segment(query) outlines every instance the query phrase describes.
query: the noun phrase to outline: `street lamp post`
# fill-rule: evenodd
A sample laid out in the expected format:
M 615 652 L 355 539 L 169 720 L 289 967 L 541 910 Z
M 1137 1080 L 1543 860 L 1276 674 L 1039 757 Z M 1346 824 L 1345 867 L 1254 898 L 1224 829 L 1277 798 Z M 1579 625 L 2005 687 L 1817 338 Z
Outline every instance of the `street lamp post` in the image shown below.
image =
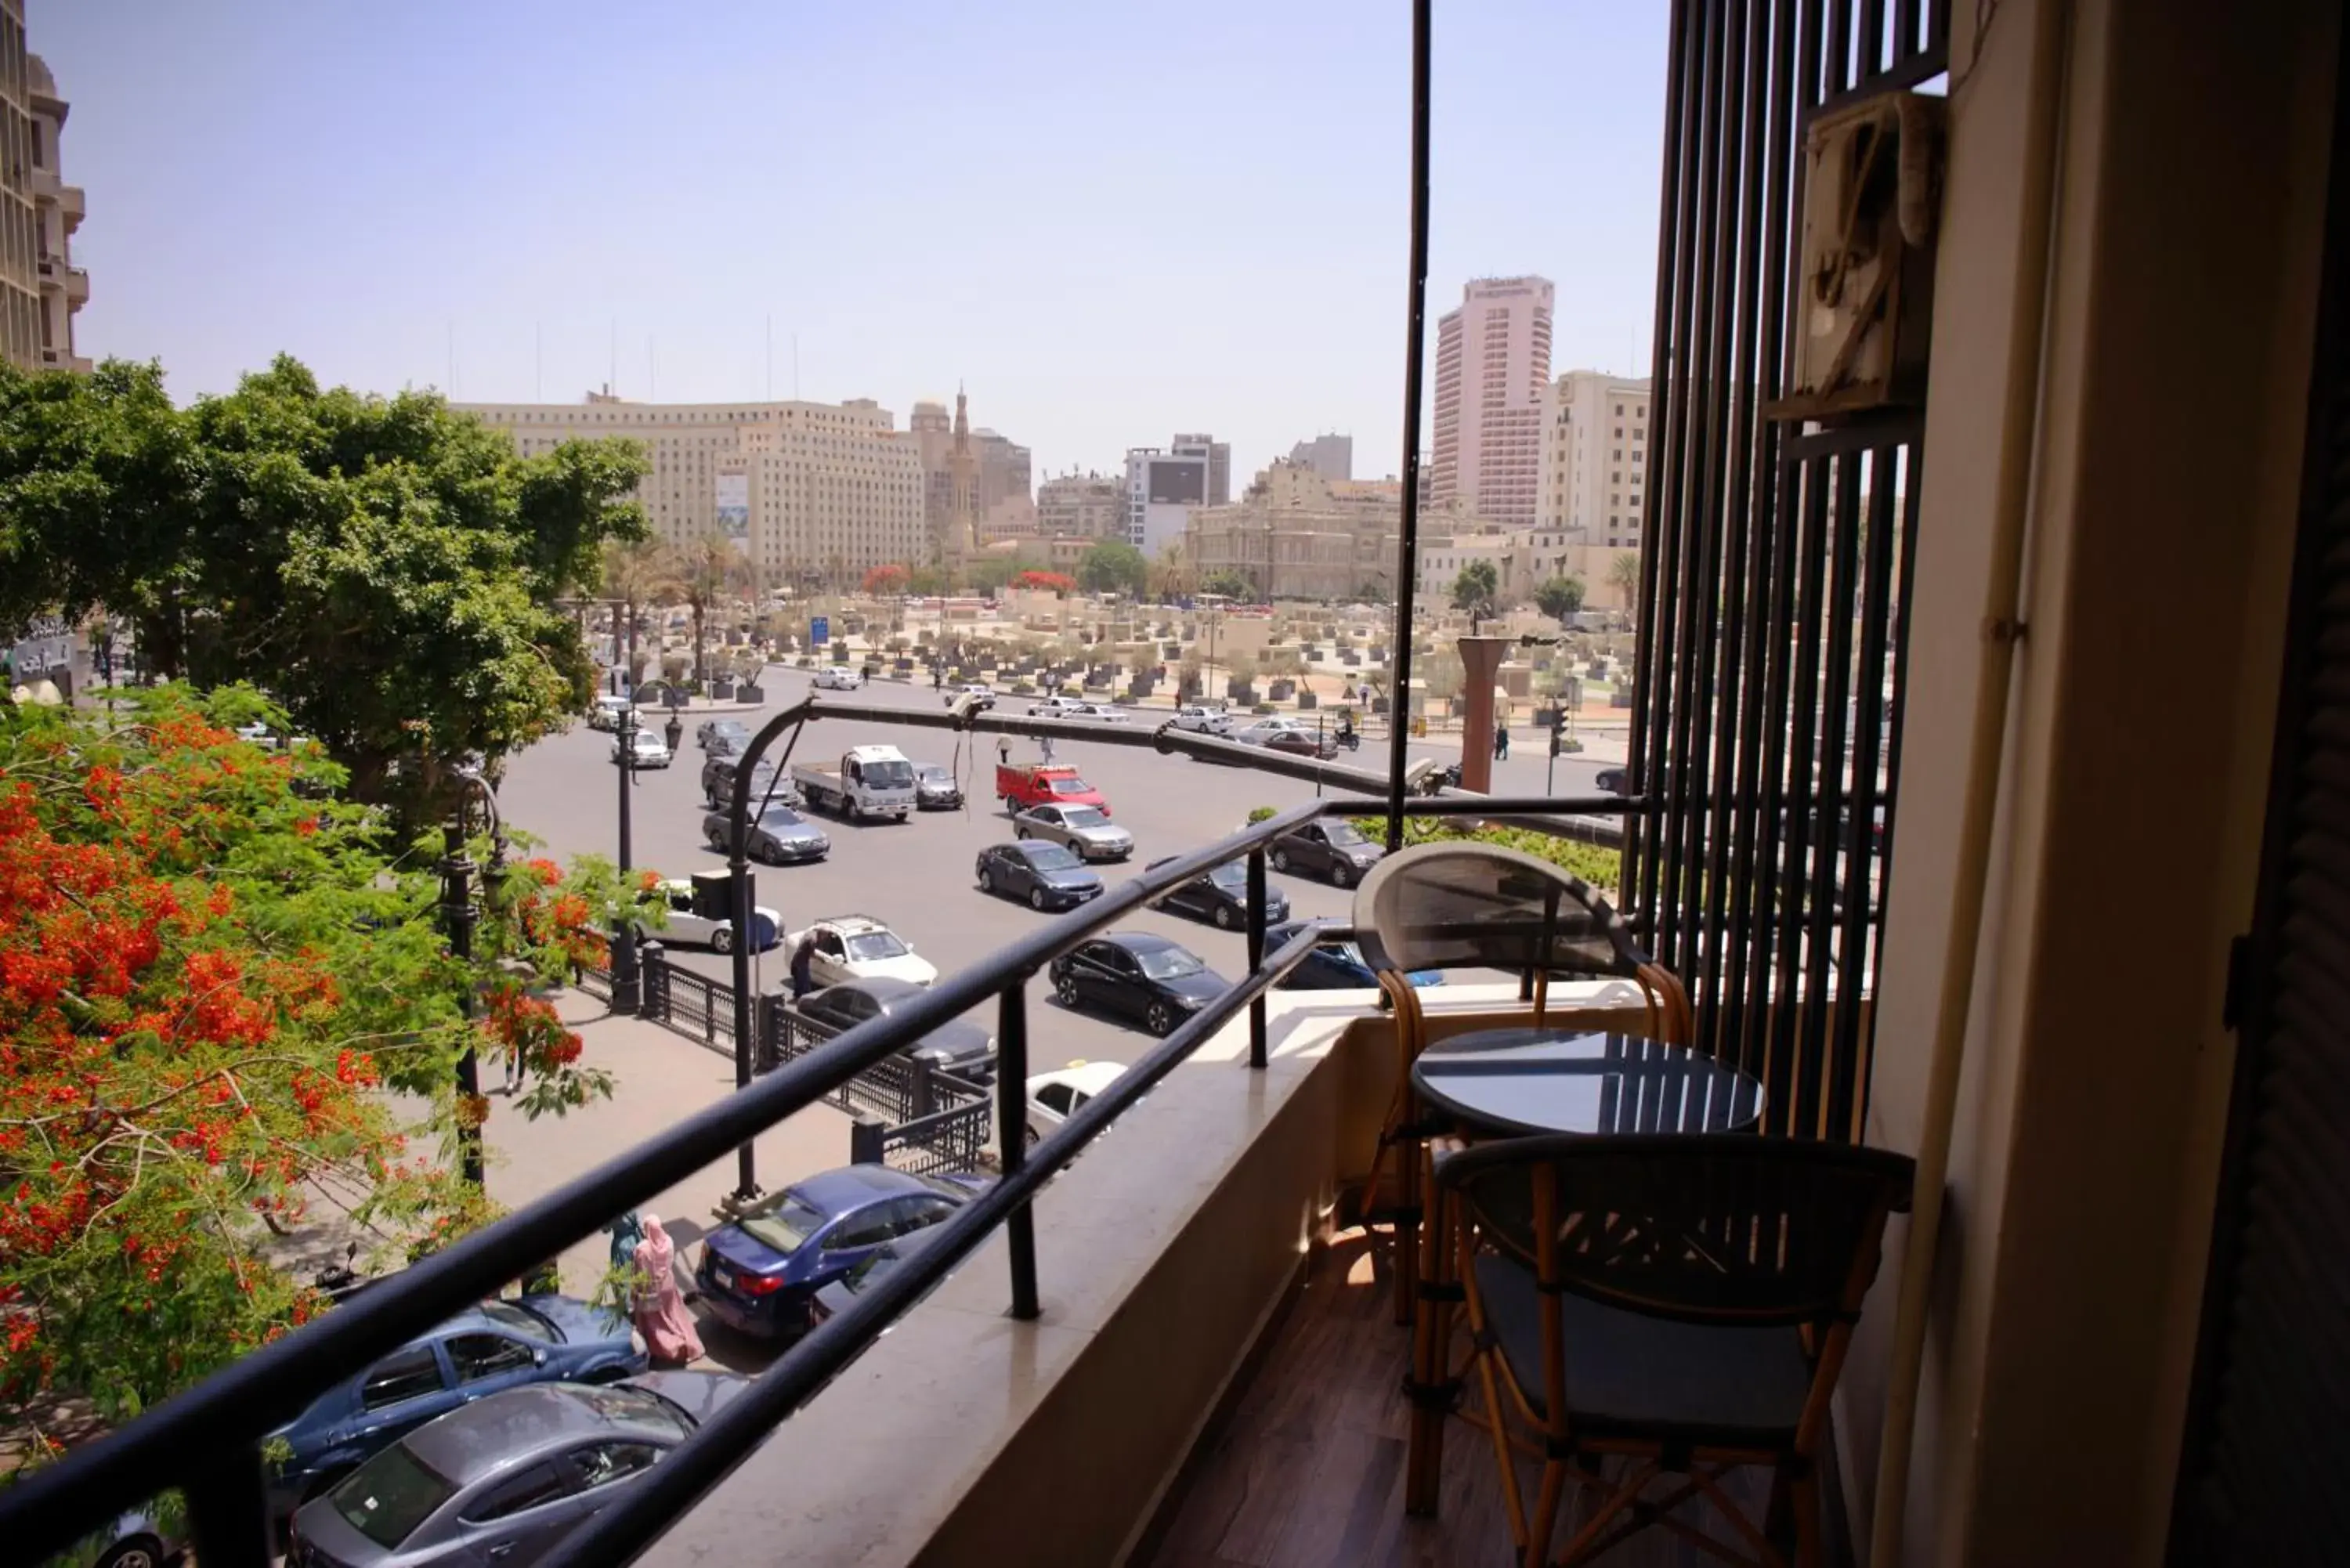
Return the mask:
M 636 769 L 633 742 L 639 723 L 633 701 L 620 712 L 618 727 L 618 868 L 624 881 L 632 863 L 630 793 Z M 625 914 L 615 922 L 612 939 L 612 1007 L 617 1013 L 636 1013 L 641 1007 L 641 986 L 633 922 Z

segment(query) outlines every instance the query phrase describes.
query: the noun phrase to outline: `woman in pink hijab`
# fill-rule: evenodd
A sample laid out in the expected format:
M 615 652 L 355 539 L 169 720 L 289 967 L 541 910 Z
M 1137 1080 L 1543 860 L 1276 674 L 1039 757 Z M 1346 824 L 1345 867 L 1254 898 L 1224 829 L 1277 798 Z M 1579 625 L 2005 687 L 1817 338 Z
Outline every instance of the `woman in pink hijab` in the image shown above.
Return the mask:
M 634 1251 L 634 1262 L 642 1278 L 635 1300 L 634 1321 L 654 1361 L 684 1365 L 701 1357 L 704 1351 L 674 1276 L 675 1246 L 657 1217 L 648 1213 L 642 1220 L 643 1234 Z

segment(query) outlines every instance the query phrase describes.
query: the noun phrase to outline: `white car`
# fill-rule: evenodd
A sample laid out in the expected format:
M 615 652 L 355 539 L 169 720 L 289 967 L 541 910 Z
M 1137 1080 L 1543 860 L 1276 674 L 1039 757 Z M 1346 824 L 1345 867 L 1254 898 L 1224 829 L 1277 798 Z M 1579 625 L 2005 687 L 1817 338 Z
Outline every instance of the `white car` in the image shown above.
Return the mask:
M 1064 1068 L 1033 1075 L 1025 1081 L 1027 1141 L 1033 1144 L 1052 1133 L 1089 1099 L 1103 1091 L 1127 1069 L 1118 1063 L 1077 1060 Z
M 633 732 L 630 738 L 633 753 L 632 767 L 638 770 L 659 768 L 665 769 L 671 765 L 671 754 L 661 734 L 657 730 L 639 729 Z M 611 748 L 611 760 L 616 763 L 621 762 L 623 741 L 616 736 Z
M 1028 716 L 1056 717 L 1064 716 L 1087 709 L 1091 705 L 1080 700 L 1055 695 L 1045 697 L 1031 703 L 1026 711 Z
M 1199 704 L 1185 704 L 1177 709 L 1171 724 L 1178 730 L 1220 736 L 1229 736 L 1234 728 L 1232 715 L 1226 708 Z
M 1127 723 L 1131 722 L 1129 713 L 1107 704 L 1080 701 L 1073 704 L 1064 710 L 1063 716 L 1107 723 Z
M 618 732 L 621 726 L 622 716 L 634 707 L 631 698 L 612 694 L 605 694 L 598 697 L 589 713 L 588 722 L 591 729 Z
M 820 919 L 787 939 L 788 949 L 795 953 L 804 938 L 815 940 L 810 974 L 819 987 L 861 979 L 891 978 L 927 987 L 936 980 L 938 971 L 884 923 L 868 916 L 851 915 Z
M 816 690 L 857 691 L 863 685 L 862 672 L 855 667 L 845 665 L 829 665 L 816 670 L 812 684 Z
M 649 933 L 664 942 L 700 945 L 723 955 L 733 950 L 734 934 L 732 918 L 715 919 L 696 913 L 695 887 L 690 879 L 670 878 L 659 883 L 658 891 L 667 906 L 667 923 L 657 932 Z M 754 952 L 769 950 L 775 946 L 783 925 L 776 910 L 762 905 L 753 907 Z

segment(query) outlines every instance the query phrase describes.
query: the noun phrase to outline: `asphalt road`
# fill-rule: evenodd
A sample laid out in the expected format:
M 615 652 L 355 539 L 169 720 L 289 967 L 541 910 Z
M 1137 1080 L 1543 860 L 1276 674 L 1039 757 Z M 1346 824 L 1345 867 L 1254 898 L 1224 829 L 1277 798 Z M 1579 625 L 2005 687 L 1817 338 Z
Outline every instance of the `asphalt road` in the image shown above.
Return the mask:
M 834 847 L 827 860 L 808 867 L 754 867 L 757 903 L 777 911 L 792 930 L 820 918 L 858 912 L 880 919 L 944 973 L 981 960 L 1046 914 L 977 891 L 973 872 L 979 850 L 1011 838 L 1006 814 L 990 794 L 995 760 L 993 737 L 962 738 L 945 730 L 820 722 L 802 733 L 797 760 L 832 759 L 855 743 L 894 743 L 916 761 L 947 763 L 966 782 L 964 811 L 920 813 L 908 823 L 856 825 L 821 817 Z M 1151 860 L 1201 846 L 1240 827 L 1253 806 L 1286 807 L 1313 797 L 1312 784 L 1123 746 L 1055 742 L 1055 762 L 1076 765 L 1109 800 L 1116 820 L 1134 833 L 1138 848 L 1130 862 L 1097 867 L 1111 886 Z M 617 852 L 619 774 L 610 761 L 611 735 L 580 726 L 523 753 L 510 763 L 499 796 L 506 821 L 536 836 L 557 858 Z M 702 837 L 701 753 L 692 741 L 693 713 L 674 766 L 639 774 L 631 796 L 633 864 L 677 877 L 723 864 Z M 1078 1059 L 1130 1061 L 1149 1044 L 1139 1029 L 1062 1009 L 1041 976 L 1031 989 L 1032 1065 L 1037 1071 Z M 1172 914 L 1145 909 L 1120 928 L 1150 929 L 1179 940 L 1228 978 L 1245 968 L 1245 937 Z M 1352 896 L 1315 879 L 1274 874 L 1296 917 L 1347 916 Z M 1496 793 L 1541 794 L 1549 760 L 1532 733 L 1495 779 Z M 881 681 L 866 688 L 859 700 L 931 711 L 942 701 L 931 689 Z M 1558 758 L 1556 793 L 1587 793 L 1606 758 Z M 807 691 L 808 673 L 777 667 L 767 677 L 770 705 L 795 701 Z M 754 977 L 763 991 L 786 985 L 786 953 L 777 949 L 754 961 Z M 724 979 L 730 961 L 699 949 L 671 948 L 680 963 Z M 1347 762 L 1377 769 L 1385 762 L 1384 739 L 1370 741 Z M 1414 754 L 1452 761 L 1458 745 L 1414 747 Z M 1014 741 L 1014 761 L 1038 761 L 1035 742 Z M 741 713 L 754 729 L 775 709 Z M 1003 698 L 1011 711 L 1024 711 L 1024 699 Z

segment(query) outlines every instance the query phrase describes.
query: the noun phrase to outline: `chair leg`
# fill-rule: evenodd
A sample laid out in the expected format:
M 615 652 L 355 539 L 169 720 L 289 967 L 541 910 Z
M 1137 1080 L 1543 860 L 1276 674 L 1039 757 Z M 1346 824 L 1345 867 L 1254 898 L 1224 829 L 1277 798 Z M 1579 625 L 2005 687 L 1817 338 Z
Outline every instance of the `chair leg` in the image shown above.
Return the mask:
M 1799 1568 L 1823 1568 L 1819 1488 L 1815 1472 L 1806 1470 L 1793 1477 L 1793 1498 L 1796 1542 L 1794 1560 Z
M 1417 1213 L 1421 1201 L 1421 1171 L 1424 1146 L 1421 1137 L 1414 1135 L 1398 1139 L 1398 1202 L 1394 1225 L 1395 1322 L 1405 1326 L 1412 1323 L 1419 1282 L 1419 1220 Z M 1407 1097 L 1404 1113 L 1408 1118 L 1416 1118 L 1419 1113 L 1415 1098 Z
M 1545 1461 L 1536 1503 L 1523 1547 L 1522 1568 L 1544 1568 L 1548 1556 L 1548 1551 L 1566 1483 L 1565 1461 L 1552 1459 Z

